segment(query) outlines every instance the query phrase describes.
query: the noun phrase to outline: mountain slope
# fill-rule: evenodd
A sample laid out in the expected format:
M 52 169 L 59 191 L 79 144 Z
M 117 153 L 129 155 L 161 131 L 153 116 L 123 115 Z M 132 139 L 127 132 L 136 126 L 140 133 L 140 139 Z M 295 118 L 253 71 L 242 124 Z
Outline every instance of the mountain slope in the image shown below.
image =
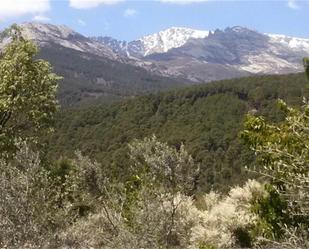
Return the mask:
M 127 42 L 125 41 L 120 41 L 111 37 L 105 36 L 106 37 L 102 37 L 98 36 L 100 37 L 91 37 L 92 40 L 100 43 L 109 48 L 115 53 L 120 55 L 129 56 L 127 52 Z
M 148 56 L 144 59 L 154 62 L 159 66 L 164 67 L 171 72 L 177 72 L 181 75 L 187 75 L 191 80 L 202 81 L 208 81 L 214 79 L 221 79 L 230 75 L 240 76 L 251 74 L 276 74 L 297 72 L 302 70 L 302 66 L 301 61 L 303 57 L 309 55 L 309 51 L 307 48 L 308 41 L 304 39 L 288 38 L 290 41 L 283 38 L 285 42 L 277 37 L 264 34 L 245 28 L 239 27 L 228 28 L 223 31 L 219 30 L 212 32 L 204 39 L 191 39 L 181 47 L 175 48 L 170 50 L 166 53 L 154 54 Z M 299 41 L 296 45 L 292 41 Z M 179 61 L 183 61 L 180 65 Z
M 246 78 L 230 80 L 195 86 L 136 98 L 111 105 L 97 105 L 86 108 L 77 108 L 65 111 L 57 119 L 56 132 L 50 140 L 50 156 L 55 157 L 60 154 L 72 156 L 75 150 L 79 150 L 102 163 L 105 170 L 114 177 L 126 177 L 126 170 L 129 164 L 127 143 L 136 138 L 143 138 L 155 134 L 161 141 L 165 141 L 177 148 L 183 143 L 198 164 L 200 162 L 201 172 L 198 181 L 198 190 L 224 189 L 228 186 L 240 183 L 248 177 L 244 167 L 252 164 L 254 158 L 251 152 L 240 140 L 238 134 L 241 129 L 245 114 L 249 111 L 264 115 L 274 121 L 282 119 L 282 114 L 277 108 L 276 101 L 279 97 L 294 105 L 302 104 L 302 96 L 309 96 L 309 90 L 305 89 L 306 79 L 303 73 L 294 75 L 272 76 L 255 76 Z
M 187 28 L 177 27 L 174 27 L 167 29 L 151 35 L 145 36 L 138 40 L 142 43 L 142 49 L 141 53 L 145 56 L 156 53 L 163 53 L 169 51 L 170 49 L 180 47 L 186 43 L 190 39 L 203 38 L 208 37 L 209 31 L 196 30 Z
M 176 86 L 184 85 L 185 80 L 161 76 L 150 64 L 148 70 L 144 68 L 144 62 L 134 61 L 115 53 L 109 48 L 78 33 L 65 26 L 57 25 L 34 23 L 26 23 L 21 25 L 23 35 L 27 38 L 35 41 L 40 47 L 39 57 L 44 59 L 50 62 L 54 68 L 56 73 L 63 77 L 59 89 L 59 98 L 62 105 L 72 105 L 97 99 L 103 99 L 107 101 L 131 97 L 142 94 L 161 90 Z
M 27 38 L 35 41 L 42 47 L 47 46 L 50 44 L 57 44 L 62 46 L 68 48 L 82 52 L 85 52 L 106 57 L 110 59 L 117 59 L 118 55 L 115 53 L 113 53 L 111 49 L 82 35 L 63 25 L 57 25 L 37 23 L 25 23 L 20 25 L 23 35 Z
M 208 36 L 209 32 L 208 31 L 198 30 L 188 28 L 178 27 L 173 27 L 168 29 L 160 31 L 160 32 L 145 36 L 137 40 L 131 41 L 132 42 L 119 41 L 110 37 L 93 37 L 92 39 L 99 42 L 113 50 L 116 53 L 126 55 L 130 57 L 142 58 L 148 55 L 155 53 L 164 53 L 173 48 L 179 47 L 183 45 L 190 39 L 200 38 L 204 38 Z
M 129 97 L 182 85 L 196 83 L 260 74 L 275 74 L 295 72 L 302 70 L 301 60 L 303 56 L 309 55 L 309 40 L 279 35 L 264 34 L 241 27 L 235 27 L 213 32 L 194 30 L 186 28 L 172 28 L 128 43 L 110 38 L 88 38 L 64 26 L 33 23 L 21 24 L 25 36 L 36 41 L 40 45 L 42 58 L 50 60 L 58 73 L 65 77 L 60 86 L 60 96 L 61 102 L 69 105 L 86 100 L 101 98 L 108 100 Z
M 280 74 L 285 73 L 298 72 L 302 70 L 301 60 L 305 56 L 309 56 L 309 39 L 291 37 L 283 35 L 265 34 L 239 26 L 235 26 L 224 30 L 205 31 L 174 27 L 127 43 L 108 37 L 95 38 L 94 40 L 100 42 L 114 51 L 114 52 L 130 58 L 136 58 L 151 65 L 164 75 L 183 77 L 194 82 L 208 82 L 214 80 L 246 76 L 254 74 Z
M 280 44 L 286 47 L 295 51 L 297 51 L 307 53 L 309 52 L 309 39 L 300 38 L 283 35 L 273 34 L 265 34 L 270 37 L 271 40 L 269 41 L 275 44 Z
M 41 49 L 39 57 L 49 61 L 53 66 L 56 72 L 64 78 L 60 83 L 59 98 L 63 105 L 72 105 L 89 101 L 96 99 L 102 99 L 106 102 L 130 97 L 147 93 L 184 85 L 183 81 L 179 79 L 163 77 L 152 73 L 143 68 L 126 63 L 124 63 L 104 57 L 82 52 L 69 48 L 63 47 L 57 44 L 51 44 Z

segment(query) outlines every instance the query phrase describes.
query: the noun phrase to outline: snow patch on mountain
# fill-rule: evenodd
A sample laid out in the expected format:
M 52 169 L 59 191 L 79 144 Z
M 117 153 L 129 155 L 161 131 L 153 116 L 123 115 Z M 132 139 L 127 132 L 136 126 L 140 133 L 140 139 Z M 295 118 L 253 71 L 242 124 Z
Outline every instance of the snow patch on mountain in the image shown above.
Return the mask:
M 272 73 L 279 74 L 285 72 L 285 73 L 302 71 L 303 69 L 301 62 L 302 56 L 309 56 L 309 39 L 288 36 L 284 35 L 276 34 L 264 34 L 269 37 L 268 48 L 260 53 L 252 55 L 251 53 L 243 58 L 247 61 L 246 65 L 241 66 L 240 69 L 245 70 L 252 73 L 262 73 L 267 74 Z
M 309 39 L 293 37 L 284 35 L 276 34 L 265 34 L 270 37 L 270 42 L 273 43 L 280 44 L 289 48 L 293 50 L 309 52 Z
M 41 46 L 56 44 L 79 51 L 105 57 L 144 68 L 149 71 L 156 74 L 186 77 L 191 80 L 195 77 L 197 81 L 212 79 L 227 75 L 239 76 L 250 73 L 257 74 L 280 73 L 298 72 L 303 70 L 301 59 L 305 56 L 309 56 L 309 39 L 300 38 L 276 34 L 265 34 L 238 26 L 221 30 L 210 31 L 179 27 L 173 27 L 131 42 L 119 41 L 111 37 L 98 37 L 88 38 L 65 26 L 39 23 L 27 23 L 21 25 L 25 37 L 34 40 Z
M 171 49 L 180 47 L 186 43 L 190 39 L 195 38 L 204 38 L 209 35 L 209 31 L 197 30 L 188 28 L 178 27 L 174 27 L 167 29 L 151 35 L 145 36 L 138 40 L 142 43 L 144 48 L 143 57 L 155 53 L 162 53 L 166 52 Z
M 299 64 L 288 62 L 287 60 L 279 58 L 274 56 L 270 53 L 266 52 L 264 52 L 257 55 L 248 55 L 243 58 L 247 60 L 246 64 L 239 67 L 241 69 L 247 71 L 251 73 L 258 74 L 262 73 L 265 74 L 275 74 L 282 73 L 285 69 L 287 73 L 288 72 L 298 71 L 300 68 Z

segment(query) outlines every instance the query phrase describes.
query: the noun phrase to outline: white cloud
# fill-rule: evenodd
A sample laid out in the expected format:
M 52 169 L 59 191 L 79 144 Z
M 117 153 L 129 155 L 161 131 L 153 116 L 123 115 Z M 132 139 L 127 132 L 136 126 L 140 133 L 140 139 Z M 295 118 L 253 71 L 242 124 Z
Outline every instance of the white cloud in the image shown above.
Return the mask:
M 17 17 L 28 14 L 40 15 L 50 10 L 50 1 L 48 0 L 1 0 L 0 7 L 0 20 L 4 20 L 8 18 L 15 17 Z
M 72 7 L 78 9 L 88 9 L 97 7 L 100 5 L 109 5 L 116 4 L 125 0 L 69 0 L 69 4 L 71 8 Z
M 207 0 L 158 0 L 161 2 L 165 3 L 178 4 L 182 4 L 182 5 L 194 3 L 200 3 L 209 1 Z
M 78 22 L 79 25 L 82 26 L 86 26 L 86 22 L 81 19 L 79 19 Z
M 41 15 L 37 15 L 33 17 L 32 20 L 34 21 L 43 22 L 47 22 L 51 20 L 48 16 Z
M 288 0 L 287 6 L 290 8 L 296 10 L 294 9 L 299 9 L 299 6 L 296 2 L 296 0 Z
M 124 16 L 127 17 L 131 17 L 137 15 L 137 13 L 138 13 L 136 9 L 129 8 L 124 11 Z

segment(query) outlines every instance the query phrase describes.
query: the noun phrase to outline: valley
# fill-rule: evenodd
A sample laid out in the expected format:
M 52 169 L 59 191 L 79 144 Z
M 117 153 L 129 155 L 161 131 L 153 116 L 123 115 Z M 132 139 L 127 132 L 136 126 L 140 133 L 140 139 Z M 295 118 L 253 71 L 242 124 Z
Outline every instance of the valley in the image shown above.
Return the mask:
M 309 42 L 307 30 L 300 21 L 306 7 L 302 1 L 224 1 L 185 0 L 132 1 L 124 0 L 4 1 L 0 8 L 0 58 L 0 248 L 9 249 L 279 249 L 309 249 Z

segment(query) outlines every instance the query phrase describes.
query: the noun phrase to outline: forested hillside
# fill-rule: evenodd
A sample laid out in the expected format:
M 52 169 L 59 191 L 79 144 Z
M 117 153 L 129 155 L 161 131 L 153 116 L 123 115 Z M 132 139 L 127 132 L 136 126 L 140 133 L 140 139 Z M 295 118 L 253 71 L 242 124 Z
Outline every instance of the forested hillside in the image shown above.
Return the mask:
M 56 91 L 59 79 L 47 61 L 37 59 L 37 45 L 23 37 L 18 26 L 14 25 L 5 31 L 11 38 L 11 42 L 4 48 L 0 61 L 0 248 L 57 249 L 91 248 L 96 249 L 201 249 L 260 248 L 309 249 L 309 177 L 308 173 L 309 157 L 309 102 L 304 97 L 308 96 L 307 84 L 303 74 L 243 78 L 159 93 L 111 104 L 100 104 L 64 109 L 59 113 Z M 306 73 L 309 79 L 309 58 L 303 58 Z M 255 170 L 255 175 L 248 175 L 246 166 Z
M 170 88 L 172 87 L 184 85 L 185 80 L 160 76 L 152 73 L 141 67 L 135 66 L 128 63 L 124 63 L 108 58 L 74 50 L 70 48 L 66 48 L 53 43 L 48 46 L 41 48 L 39 57 L 49 61 L 53 66 L 55 71 L 64 78 L 59 85 L 58 97 L 62 105 L 67 106 L 79 104 L 98 99 L 104 100 L 104 102 L 108 102 L 121 99 Z
M 248 147 L 243 145 L 239 136 L 245 116 L 248 112 L 261 114 L 274 121 L 280 120 L 283 116 L 276 106 L 277 99 L 281 98 L 291 105 L 300 105 L 302 101 L 302 96 L 308 96 L 308 91 L 305 87 L 305 74 L 292 74 L 281 76 L 257 76 L 223 81 L 155 94 L 144 96 L 110 105 L 100 104 L 88 107 L 63 110 L 57 119 L 55 134 L 49 139 L 49 155 L 55 158 L 65 155 L 71 157 L 76 149 L 83 153 L 100 161 L 111 176 L 125 178 L 129 169 L 128 150 L 127 143 L 136 138 L 143 138 L 155 134 L 158 139 L 178 148 L 183 143 L 196 162 L 200 164 L 200 174 L 197 180 L 199 192 L 211 189 L 222 189 L 227 190 L 232 185 L 244 182 L 249 177 L 243 167 L 251 165 L 254 160 L 253 154 Z

